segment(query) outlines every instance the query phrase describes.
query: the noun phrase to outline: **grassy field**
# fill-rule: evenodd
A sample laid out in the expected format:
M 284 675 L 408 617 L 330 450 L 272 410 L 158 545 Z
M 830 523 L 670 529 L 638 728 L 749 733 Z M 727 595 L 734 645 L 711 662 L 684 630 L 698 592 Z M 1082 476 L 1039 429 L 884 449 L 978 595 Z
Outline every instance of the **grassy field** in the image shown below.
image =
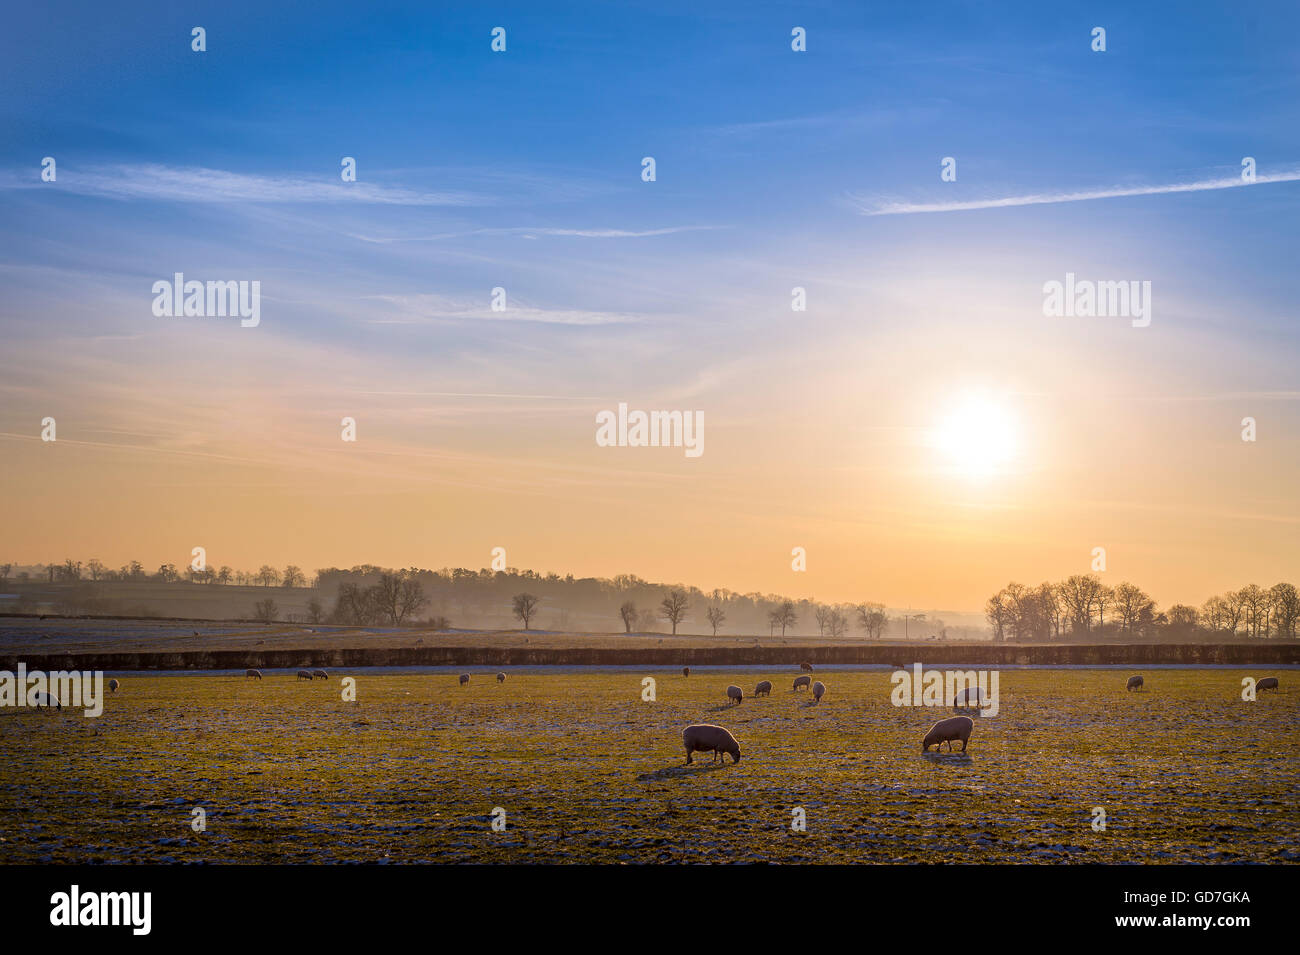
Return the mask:
M 0 651 L 11 653 L 165 652 L 235 650 L 390 648 L 409 648 L 418 646 L 535 648 L 603 647 L 618 648 L 813 647 L 856 644 L 909 646 L 901 641 L 878 641 L 854 633 L 831 641 L 817 635 L 746 635 L 586 633 L 508 630 L 466 630 L 438 631 L 414 629 L 347 627 L 300 624 L 215 623 L 200 621 L 153 621 L 137 619 L 117 621 L 18 617 L 0 618 Z M 936 646 L 936 641 L 919 645 Z
M 887 672 L 817 672 L 830 690 L 819 706 L 790 690 L 793 673 L 512 672 L 504 686 L 477 670 L 469 687 L 458 687 L 454 673 L 379 675 L 356 672 L 357 703 L 341 701 L 341 671 L 313 684 L 270 673 L 263 682 L 213 675 L 127 675 L 99 718 L 14 708 L 0 711 L 0 860 L 7 862 L 979 862 L 1300 862 L 1300 787 L 1295 738 L 1297 692 L 1284 672 L 1281 691 L 1249 704 L 1240 700 L 1240 670 L 1148 670 L 1146 692 L 1125 693 L 1123 671 L 1002 670 L 999 715 L 977 719 L 968 754 L 921 755 L 920 739 L 941 712 L 891 706 Z M 715 722 L 732 730 L 742 746 L 742 762 L 715 766 L 705 754 L 686 768 L 680 730 L 691 722 Z M 749 693 L 762 677 L 775 682 L 774 695 L 723 706 L 726 684 L 737 682 Z M 791 831 L 792 807 L 806 810 L 807 832 Z M 657 702 L 643 702 L 641 680 L 656 677 Z M 206 811 L 206 832 L 191 831 L 192 808 Z M 494 806 L 507 811 L 504 833 L 489 826 Z M 1090 827 L 1096 805 L 1109 816 L 1103 833 Z

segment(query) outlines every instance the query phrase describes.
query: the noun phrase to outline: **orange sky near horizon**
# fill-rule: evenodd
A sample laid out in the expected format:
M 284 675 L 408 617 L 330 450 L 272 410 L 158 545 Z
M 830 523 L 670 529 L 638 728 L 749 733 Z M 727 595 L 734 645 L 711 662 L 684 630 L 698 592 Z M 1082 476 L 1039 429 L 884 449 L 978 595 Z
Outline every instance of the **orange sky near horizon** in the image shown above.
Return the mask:
M 775 376 L 756 358 L 685 394 L 613 391 L 610 380 L 537 398 L 435 396 L 418 370 L 324 350 L 304 356 L 296 343 L 261 340 L 255 353 L 236 334 L 200 327 L 166 329 L 146 342 L 70 342 L 56 355 L 16 343 L 0 437 L 5 495 L 2 559 L 24 562 L 99 559 L 114 567 L 132 559 L 185 566 L 193 546 L 205 546 L 210 565 L 256 566 L 488 566 L 492 547 L 506 547 L 508 565 L 588 577 L 632 573 L 651 581 L 979 613 L 986 597 L 1011 580 L 1032 583 L 1090 571 L 1093 547 L 1107 549 L 1106 582 L 1134 581 L 1160 602 L 1197 604 L 1228 588 L 1300 579 L 1296 542 L 1300 518 L 1290 478 L 1300 464 L 1295 443 L 1274 438 L 1296 402 L 1284 396 L 1165 396 L 1153 375 L 1139 392 L 1117 380 L 1129 372 L 1112 360 L 1089 367 L 1087 352 L 1107 342 L 1024 340 L 973 360 L 966 345 L 937 346 L 933 329 L 898 332 L 868 345 L 844 336 L 839 351 L 814 351 L 792 341 Z M 705 414 L 705 454 L 693 460 L 676 448 L 597 448 L 594 414 L 623 400 L 635 408 L 696 408 Z M 967 459 L 980 454 L 980 415 L 962 417 L 974 397 L 996 407 L 994 428 L 1012 436 L 991 476 Z M 520 392 L 459 380 L 444 390 L 479 395 Z M 1261 440 L 1241 442 L 1239 420 L 1248 411 L 1260 417 Z M 358 442 L 340 440 L 342 415 L 358 419 Z M 140 353 L 129 383 L 106 372 Z M 41 417 L 56 417 L 58 441 L 39 440 Z M 807 572 L 791 570 L 791 549 L 807 550 Z

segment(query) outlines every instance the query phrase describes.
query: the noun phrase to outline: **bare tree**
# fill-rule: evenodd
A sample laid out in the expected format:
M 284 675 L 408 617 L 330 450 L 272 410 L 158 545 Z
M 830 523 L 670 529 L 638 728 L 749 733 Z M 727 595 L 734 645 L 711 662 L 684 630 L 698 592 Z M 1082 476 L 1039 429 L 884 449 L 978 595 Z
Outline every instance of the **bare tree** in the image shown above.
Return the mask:
M 371 587 L 364 589 L 353 583 L 340 583 L 335 608 L 331 618 L 339 623 L 351 626 L 361 626 L 371 623 L 378 613 L 373 604 Z
M 273 599 L 269 598 L 256 603 L 254 609 L 254 619 L 260 622 L 269 623 L 275 621 L 279 613 L 278 608 Z
M 1255 584 L 1250 584 L 1237 593 L 1244 611 L 1246 628 L 1250 636 L 1254 638 L 1267 637 L 1269 632 L 1269 600 L 1268 593 Z
M 106 568 L 104 564 L 98 559 L 91 559 L 87 564 L 87 569 L 92 581 L 98 581 L 105 576 Z
M 278 586 L 280 579 L 280 574 L 278 570 L 269 565 L 263 565 L 259 570 L 257 574 L 257 580 L 265 587 Z
M 782 636 L 785 637 L 787 628 L 794 626 L 797 621 L 794 603 L 788 600 L 780 604 L 774 612 L 775 616 L 775 621 L 781 628 Z
M 306 578 L 301 569 L 294 565 L 290 565 L 285 568 L 283 575 L 283 585 L 288 588 L 304 586 L 306 582 Z
M 1297 625 L 1300 621 L 1300 593 L 1294 585 L 1287 583 L 1279 583 L 1270 588 L 1269 593 L 1273 608 L 1272 614 L 1278 638 L 1294 639 L 1297 634 Z
M 522 621 L 524 630 L 528 630 L 531 619 L 537 611 L 540 601 L 538 597 L 528 593 L 521 593 L 512 598 L 513 615 Z
M 819 627 L 819 635 L 824 637 L 827 624 L 830 618 L 831 612 L 830 608 L 820 605 L 815 605 L 814 614 L 814 618 Z
M 1170 607 L 1166 615 L 1169 626 L 1184 630 L 1193 630 L 1197 627 L 1199 616 L 1197 609 L 1180 603 Z
M 844 634 L 848 625 L 848 620 L 838 608 L 832 609 L 827 619 L 827 626 L 830 631 L 830 635 L 832 639 L 838 638 Z
M 726 620 L 726 614 L 722 607 L 718 606 L 710 606 L 706 612 L 706 619 L 712 628 L 713 636 L 716 636 L 718 628 Z
M 1094 602 L 1098 611 L 1098 620 L 1099 628 L 1104 628 L 1105 624 L 1105 610 L 1113 604 L 1115 599 L 1114 589 L 1099 582 L 1095 593 Z
M 682 621 L 689 606 L 687 595 L 683 591 L 673 590 L 662 600 L 660 615 L 672 624 L 672 634 L 676 635 L 678 625 Z
M 400 626 L 410 617 L 417 613 L 428 601 L 417 577 L 407 573 L 383 573 L 374 588 L 376 604 L 394 626 Z
M 321 603 L 316 597 L 312 597 L 307 604 L 307 615 L 308 621 L 314 624 L 319 624 L 323 618 L 324 613 L 324 609 Z
M 1128 582 L 1122 582 L 1114 588 L 1114 603 L 1115 611 L 1118 615 L 1121 629 L 1126 632 L 1131 632 L 1136 628 L 1144 608 L 1154 603 L 1151 599 L 1141 588 Z
M 1202 618 L 1207 627 L 1216 632 L 1222 632 L 1231 637 L 1235 635 L 1240 621 L 1242 608 L 1236 594 L 1230 592 L 1225 595 L 1215 596 L 1206 601 L 1202 609 Z
M 1232 625 L 1234 635 L 1239 627 L 1249 630 L 1249 623 L 1247 618 L 1246 595 L 1244 588 L 1240 590 L 1226 592 L 1223 597 L 1231 613 Z
M 1097 594 L 1102 585 L 1099 579 L 1093 575 L 1072 575 L 1060 584 L 1058 593 L 1065 606 L 1073 630 L 1087 632 L 1091 630 L 1092 611 L 1097 599 Z
M 988 599 L 985 606 L 985 615 L 993 630 L 993 641 L 999 643 L 1004 642 L 1013 617 L 1012 602 L 1005 588 Z
M 620 606 L 619 613 L 624 624 L 626 633 L 631 633 L 633 625 L 637 622 L 637 610 L 634 601 L 626 601 Z
M 889 620 L 884 605 L 879 603 L 868 602 L 860 605 L 856 608 L 859 625 L 866 631 L 869 638 L 880 639 Z

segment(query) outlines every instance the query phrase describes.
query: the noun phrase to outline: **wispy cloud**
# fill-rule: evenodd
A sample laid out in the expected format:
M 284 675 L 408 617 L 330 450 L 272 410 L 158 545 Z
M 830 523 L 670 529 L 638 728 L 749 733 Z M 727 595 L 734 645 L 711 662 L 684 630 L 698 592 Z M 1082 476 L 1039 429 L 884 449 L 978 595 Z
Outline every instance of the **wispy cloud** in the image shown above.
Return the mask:
M 427 294 L 381 295 L 374 298 L 391 306 L 398 313 L 390 317 L 380 317 L 369 319 L 366 324 L 418 324 L 467 321 L 516 321 L 551 324 L 588 326 L 637 323 L 643 320 L 640 316 L 623 313 L 561 308 L 541 308 L 510 300 L 505 311 L 494 311 L 486 304 L 458 302 L 439 295 Z
M 703 231 L 728 228 L 728 226 L 698 225 L 671 227 L 647 230 L 548 228 L 511 227 L 473 229 L 464 231 L 436 233 L 423 235 L 386 237 L 350 234 L 353 238 L 370 243 L 383 244 L 410 242 L 429 242 L 463 238 L 476 235 L 515 235 L 525 238 L 534 238 L 538 236 L 592 238 L 643 238 L 695 231 Z
M 433 397 L 468 398 L 477 399 L 513 399 L 559 401 L 577 401 L 582 402 L 611 400 L 594 396 L 499 393 L 472 392 L 407 391 L 360 391 L 356 394 L 368 396 Z
M 872 110 L 842 109 L 821 113 L 728 124 L 713 127 L 708 131 L 721 136 L 747 137 L 771 133 L 780 134 L 802 131 L 821 131 L 844 132 L 885 127 L 901 123 L 920 124 L 933 119 L 939 112 L 934 106 L 913 106 L 907 110 L 881 109 Z
M 1272 183 L 1300 181 L 1300 168 L 1277 173 L 1257 175 L 1254 183 L 1246 182 L 1239 176 L 1179 183 L 1131 187 L 1117 187 L 1097 190 L 1031 194 L 957 202 L 922 203 L 874 200 L 857 196 L 849 196 L 863 215 L 873 216 L 944 212 L 1062 203 L 1102 199 L 1163 194 L 1209 191 Z
M 408 206 L 465 206 L 494 204 L 494 196 L 454 191 L 427 192 L 366 182 L 347 183 L 322 177 L 261 176 L 200 167 L 178 167 L 156 164 L 98 166 L 83 170 L 70 165 L 61 166 L 56 184 L 45 184 L 29 173 L 21 174 L 11 171 L 0 179 L 0 188 L 38 187 L 109 199 L 190 202 L 305 203 L 351 202 Z

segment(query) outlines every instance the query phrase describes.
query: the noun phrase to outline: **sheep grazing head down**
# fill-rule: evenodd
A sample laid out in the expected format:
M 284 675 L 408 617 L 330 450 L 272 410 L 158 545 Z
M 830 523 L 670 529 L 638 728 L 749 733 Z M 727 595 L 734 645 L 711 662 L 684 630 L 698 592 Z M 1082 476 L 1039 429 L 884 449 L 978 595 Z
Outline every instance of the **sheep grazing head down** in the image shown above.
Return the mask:
M 923 752 L 927 752 L 930 746 L 938 746 L 943 743 L 947 743 L 951 752 L 953 742 L 958 741 L 962 742 L 962 752 L 966 751 L 968 741 L 974 725 L 970 718 L 962 716 L 939 721 L 926 733 L 923 739 Z
M 739 763 L 741 758 L 740 749 L 738 743 L 732 734 L 724 728 L 709 724 L 696 724 L 685 728 L 683 736 L 688 764 L 692 762 L 692 753 L 697 751 L 714 752 L 716 760 L 718 754 L 726 753 L 732 755 L 733 763 Z

